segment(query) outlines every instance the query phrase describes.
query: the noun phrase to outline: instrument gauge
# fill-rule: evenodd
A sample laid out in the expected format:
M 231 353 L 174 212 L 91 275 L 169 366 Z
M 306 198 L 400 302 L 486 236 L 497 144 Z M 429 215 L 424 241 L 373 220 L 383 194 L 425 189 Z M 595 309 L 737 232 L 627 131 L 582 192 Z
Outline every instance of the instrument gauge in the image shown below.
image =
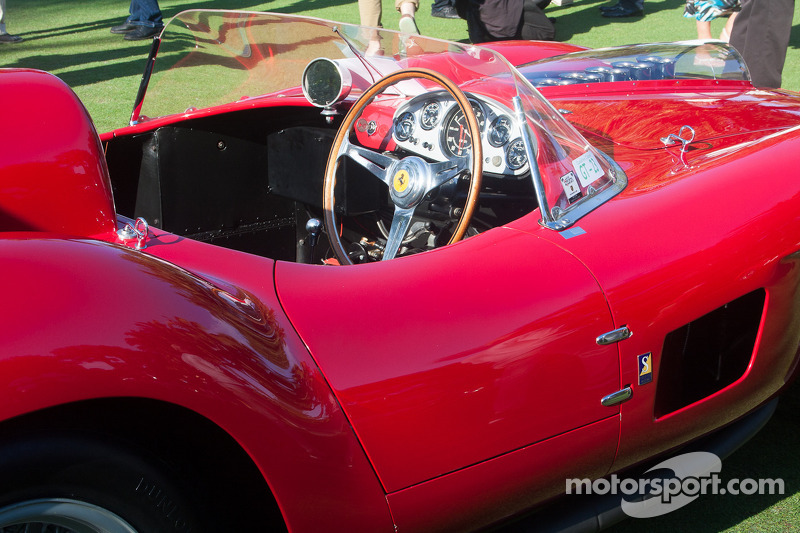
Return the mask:
M 510 143 L 506 150 L 506 163 L 509 168 L 513 170 L 518 170 L 527 163 L 527 155 L 524 143 L 519 137 Z
M 466 118 L 458 106 L 454 107 L 446 121 L 443 135 L 444 135 L 443 147 L 446 154 L 452 156 L 463 156 L 472 147 L 472 139 L 467 127 Z M 486 118 L 482 108 L 477 102 L 470 102 L 476 117 L 481 132 L 484 131 Z
M 489 144 L 495 147 L 499 147 L 505 145 L 510 139 L 513 126 L 511 119 L 505 115 L 501 115 L 494 119 L 491 124 L 487 135 Z
M 441 109 L 441 104 L 437 101 L 430 101 L 425 104 L 422 109 L 420 122 L 421 126 L 424 130 L 431 130 L 439 121 Z
M 399 141 L 405 141 L 409 139 L 414 132 L 415 122 L 414 115 L 410 112 L 403 112 L 396 120 L 394 126 L 394 132 L 395 138 Z

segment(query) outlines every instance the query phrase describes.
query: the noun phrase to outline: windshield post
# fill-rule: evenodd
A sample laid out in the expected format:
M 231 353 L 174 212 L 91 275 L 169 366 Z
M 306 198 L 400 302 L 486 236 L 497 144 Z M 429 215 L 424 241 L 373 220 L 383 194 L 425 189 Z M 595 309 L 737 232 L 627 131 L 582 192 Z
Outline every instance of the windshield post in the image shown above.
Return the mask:
M 141 113 L 142 106 L 149 82 L 151 77 L 161 41 L 160 37 L 156 36 L 153 40 L 144 72 L 141 79 L 138 91 L 134 104 L 130 121 L 131 126 L 137 124 Z
M 511 98 L 518 121 L 520 125 L 522 137 L 530 167 L 531 177 L 537 201 L 539 205 L 543 224 L 549 226 L 555 222 L 550 212 L 548 205 L 541 174 L 538 167 L 536 155 L 533 143 L 533 132 L 528 124 L 521 99 L 518 95 Z

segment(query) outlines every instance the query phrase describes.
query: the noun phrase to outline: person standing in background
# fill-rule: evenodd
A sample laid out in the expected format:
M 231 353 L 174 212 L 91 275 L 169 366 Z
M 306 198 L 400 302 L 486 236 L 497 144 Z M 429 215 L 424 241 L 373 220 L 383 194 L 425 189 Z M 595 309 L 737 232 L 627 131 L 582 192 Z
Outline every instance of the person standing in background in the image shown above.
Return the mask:
M 712 39 L 710 25 L 710 21 L 721 16 L 728 16 L 729 18 L 719 37 L 720 40 L 727 42 L 729 41 L 734 21 L 740 7 L 739 0 L 687 0 L 683 16 L 687 18 L 692 18 L 696 19 L 696 24 L 698 39 L 705 40 Z
M 0 43 L 5 44 L 14 43 L 18 43 L 23 41 L 23 39 L 17 35 L 7 34 L 5 21 L 6 5 L 6 0 L 0 0 Z
M 455 19 L 460 18 L 456 10 L 454 0 L 434 0 L 431 10 L 432 17 Z
M 617 4 L 601 6 L 600 9 L 602 17 L 615 18 L 637 16 L 642 16 L 644 0 L 619 0 Z
M 124 35 L 125 40 L 138 40 L 149 39 L 160 33 L 163 28 L 162 14 L 159 7 L 157 0 L 131 0 L 128 17 L 123 24 L 111 28 L 111 33 Z
M 741 10 L 734 23 L 731 34 L 730 43 L 743 57 L 748 67 L 753 84 L 758 87 L 779 88 L 781 84 L 782 72 L 789 42 L 794 11 L 794 0 L 741 0 Z
M 479 43 L 503 40 L 544 40 L 551 41 L 555 39 L 555 28 L 551 20 L 544 14 L 543 9 L 549 4 L 551 0 L 455 0 L 456 8 L 460 17 L 467 21 L 469 38 L 472 43 Z
M 395 6 L 397 10 L 401 15 L 399 26 L 400 31 L 409 34 L 419 34 L 419 30 L 415 21 L 415 14 L 419 5 L 419 0 L 395 0 Z M 382 28 L 382 11 L 381 0 L 358 0 L 360 19 L 360 25 L 381 28 Z

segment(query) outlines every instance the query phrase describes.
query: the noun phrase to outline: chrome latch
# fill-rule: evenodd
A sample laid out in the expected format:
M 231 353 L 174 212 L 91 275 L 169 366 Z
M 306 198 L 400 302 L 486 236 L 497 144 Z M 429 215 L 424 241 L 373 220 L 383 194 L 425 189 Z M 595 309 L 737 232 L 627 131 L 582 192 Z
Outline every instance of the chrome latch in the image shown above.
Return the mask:
M 631 337 L 632 333 L 630 329 L 626 326 L 619 328 L 601 335 L 596 338 L 596 343 L 599 345 L 608 345 L 616 343 Z
M 660 140 L 668 147 L 677 144 L 681 144 L 681 152 L 686 154 L 687 146 L 693 142 L 695 137 L 695 131 L 689 125 L 683 125 L 677 134 L 670 134 L 666 137 L 662 137 Z M 684 132 L 687 132 L 688 137 L 684 137 Z
M 137 250 L 141 250 L 147 247 L 146 241 L 149 235 L 149 226 L 147 222 L 144 218 L 140 217 L 136 219 L 133 225 L 127 224 L 117 232 L 118 237 L 127 244 L 135 239 L 136 243 L 134 248 Z
M 612 406 L 617 405 L 624 402 L 628 400 L 632 397 L 632 390 L 630 386 L 628 386 L 623 389 L 615 392 L 606 396 L 601 399 L 601 404 L 604 406 Z

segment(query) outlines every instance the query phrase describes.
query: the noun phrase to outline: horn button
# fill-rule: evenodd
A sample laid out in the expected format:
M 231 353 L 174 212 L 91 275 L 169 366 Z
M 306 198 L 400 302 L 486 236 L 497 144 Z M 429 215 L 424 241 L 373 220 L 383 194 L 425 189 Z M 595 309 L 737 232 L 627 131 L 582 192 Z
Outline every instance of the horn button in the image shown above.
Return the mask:
M 428 191 L 431 180 L 431 173 L 430 166 L 421 158 L 414 156 L 410 156 L 396 162 L 389 168 L 389 185 L 391 197 L 396 206 L 407 209 L 417 205 Z

